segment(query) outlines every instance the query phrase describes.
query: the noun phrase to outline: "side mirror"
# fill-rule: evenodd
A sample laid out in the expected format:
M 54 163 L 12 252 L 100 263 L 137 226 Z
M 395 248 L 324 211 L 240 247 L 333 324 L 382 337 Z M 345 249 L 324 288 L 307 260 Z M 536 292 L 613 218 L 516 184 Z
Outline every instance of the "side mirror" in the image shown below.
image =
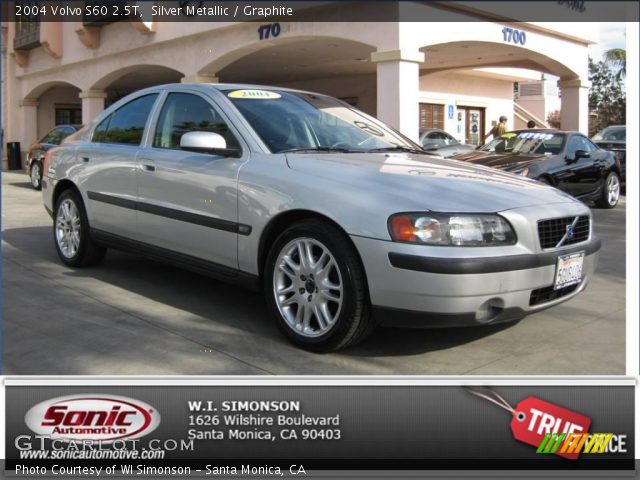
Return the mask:
M 226 139 L 221 135 L 215 132 L 195 131 L 186 133 L 180 138 L 180 145 L 181 149 L 198 153 L 208 153 L 228 157 L 239 157 L 242 152 L 238 149 L 233 149 L 227 148 Z
M 575 158 L 576 160 L 580 158 L 588 158 L 591 156 L 589 151 L 584 150 L 577 150 L 575 153 Z
M 576 152 L 572 155 L 570 155 L 570 154 L 565 157 L 566 163 L 573 163 L 577 162 L 580 158 L 586 158 L 590 157 L 590 153 L 584 150 L 576 150 Z

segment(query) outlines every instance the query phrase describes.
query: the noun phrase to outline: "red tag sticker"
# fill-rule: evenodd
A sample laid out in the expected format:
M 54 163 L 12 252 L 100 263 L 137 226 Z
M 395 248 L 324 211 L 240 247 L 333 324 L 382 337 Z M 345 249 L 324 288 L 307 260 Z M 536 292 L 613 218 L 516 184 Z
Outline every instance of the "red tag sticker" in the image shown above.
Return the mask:
M 545 401 L 535 397 L 528 397 L 517 404 L 510 425 L 514 438 L 537 448 L 548 433 L 568 434 L 573 433 L 588 433 L 591 422 L 590 418 Z M 561 453 L 559 448 L 555 454 L 568 459 L 574 460 L 578 459 L 579 453 Z

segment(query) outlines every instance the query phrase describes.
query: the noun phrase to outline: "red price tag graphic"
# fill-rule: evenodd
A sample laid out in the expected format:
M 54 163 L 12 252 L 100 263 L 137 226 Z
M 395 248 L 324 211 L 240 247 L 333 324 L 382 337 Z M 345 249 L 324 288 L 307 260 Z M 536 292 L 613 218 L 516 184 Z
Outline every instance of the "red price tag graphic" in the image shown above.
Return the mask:
M 537 449 L 548 434 L 566 434 L 562 441 L 570 434 L 588 433 L 591 422 L 590 418 L 567 409 L 532 396 L 526 398 L 518 403 L 514 408 L 496 392 L 489 389 L 488 394 L 468 389 L 470 393 L 486 400 L 511 413 L 512 417 L 510 425 L 514 438 L 519 441 L 533 446 Z M 573 460 L 578 460 L 579 452 L 572 451 L 572 453 L 562 452 L 562 446 L 554 451 L 556 455 Z M 548 442 L 553 441 L 553 446 L 558 441 L 558 437 L 552 438 Z
M 588 433 L 591 422 L 590 418 L 554 404 L 545 401 L 535 397 L 527 397 L 516 405 L 510 425 L 514 438 L 537 448 L 548 433 L 568 434 L 575 433 Z M 578 459 L 579 453 L 561 453 L 559 448 L 555 454 L 568 459 L 574 460 Z

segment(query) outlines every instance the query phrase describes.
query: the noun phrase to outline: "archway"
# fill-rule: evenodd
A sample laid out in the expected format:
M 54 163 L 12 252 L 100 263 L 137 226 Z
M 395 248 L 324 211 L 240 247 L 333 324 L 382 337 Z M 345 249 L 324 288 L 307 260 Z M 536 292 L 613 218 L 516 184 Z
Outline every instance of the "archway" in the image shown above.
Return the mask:
M 546 120 L 551 113 L 560 109 L 561 101 L 556 81 L 579 78 L 579 62 L 575 61 L 569 66 L 541 51 L 536 51 L 507 43 L 467 40 L 428 45 L 420 49 L 425 55 L 425 60 L 419 65 L 420 85 L 420 129 L 442 128 L 462 142 L 477 145 L 482 143 L 485 135 L 501 115 L 507 116 L 509 129 L 525 128 L 531 119 L 537 127 L 547 126 Z
M 299 36 L 262 44 L 248 46 L 222 56 L 202 69 L 202 73 L 214 73 L 221 82 L 272 85 L 315 91 L 340 98 L 355 106 L 375 115 L 375 65 L 370 62 L 370 57 L 375 48 L 367 44 L 343 38 L 328 37 Z
M 90 91 L 97 92 L 103 92 L 106 94 L 104 98 L 105 107 L 129 94 L 141 89 L 157 85 L 172 83 L 179 83 L 184 74 L 177 70 L 165 66 L 140 64 L 124 67 L 110 72 L 99 79 L 92 85 Z
M 55 126 L 63 124 L 82 124 L 81 111 L 81 102 L 79 96 L 81 89 L 77 86 L 65 81 L 49 81 L 32 88 L 25 96 L 23 102 L 23 108 L 29 110 L 28 114 L 30 126 L 24 133 L 30 133 L 27 139 L 34 141 L 42 137 Z M 32 129 L 35 123 L 36 129 Z

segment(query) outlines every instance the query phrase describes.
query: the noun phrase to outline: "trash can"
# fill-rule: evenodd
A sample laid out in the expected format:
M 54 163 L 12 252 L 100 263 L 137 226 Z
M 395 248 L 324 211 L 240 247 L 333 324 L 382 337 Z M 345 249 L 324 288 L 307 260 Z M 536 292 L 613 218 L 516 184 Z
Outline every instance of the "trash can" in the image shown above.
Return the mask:
M 21 153 L 20 142 L 7 142 L 7 150 L 8 170 L 22 170 Z

